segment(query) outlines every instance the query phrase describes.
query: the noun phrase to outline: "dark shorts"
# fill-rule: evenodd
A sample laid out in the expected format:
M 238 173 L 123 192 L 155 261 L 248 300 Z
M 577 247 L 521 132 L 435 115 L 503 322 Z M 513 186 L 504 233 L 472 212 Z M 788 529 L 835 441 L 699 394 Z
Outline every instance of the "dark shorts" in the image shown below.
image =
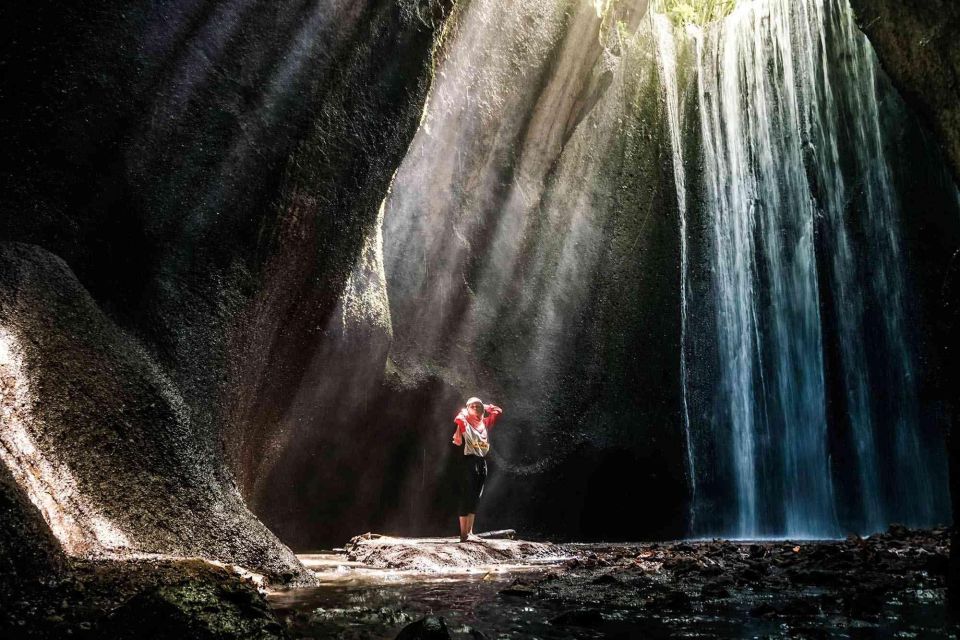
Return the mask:
M 485 459 L 475 455 L 461 455 L 462 461 L 461 465 L 459 505 L 459 515 L 464 516 L 476 513 L 479 500 L 482 494 L 487 473 L 487 467 Z

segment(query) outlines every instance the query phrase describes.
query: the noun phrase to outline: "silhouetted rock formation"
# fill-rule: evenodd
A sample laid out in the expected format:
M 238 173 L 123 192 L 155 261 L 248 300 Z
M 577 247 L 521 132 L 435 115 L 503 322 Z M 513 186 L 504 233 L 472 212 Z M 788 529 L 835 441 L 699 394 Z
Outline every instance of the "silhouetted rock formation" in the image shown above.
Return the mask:
M 300 563 L 245 507 L 217 454 L 192 423 L 180 392 L 144 347 L 109 321 L 61 259 L 34 245 L 0 243 L 0 324 L 8 357 L 4 373 L 15 380 L 3 395 L 21 402 L 16 415 L 9 415 L 0 434 L 4 463 L 40 508 L 64 550 L 73 555 L 149 553 L 205 557 L 239 565 L 275 579 L 306 578 Z
M 68 552 L 78 554 L 145 552 L 196 555 L 234 563 L 281 581 L 305 577 L 298 561 L 243 505 L 289 426 L 283 418 L 318 358 L 367 359 L 372 352 L 382 375 L 384 349 L 370 346 L 389 339 L 389 319 L 367 304 L 376 283 L 350 281 L 377 274 L 376 256 L 364 248 L 377 230 L 379 204 L 417 123 L 428 84 L 434 35 L 450 6 L 436 0 L 307 3 L 293 2 L 248 6 L 224 1 L 163 7 L 149 3 L 62 11 L 52 3 L 5 11 L 5 20 L 19 35 L 3 52 L 5 81 L 0 131 L 18 165 L 3 174 L 0 234 L 5 241 L 2 256 L 2 334 L 21 361 L 20 376 L 30 415 L 4 426 L 6 462 L 19 483 L 29 483 Z M 44 461 L 41 477 L 31 479 L 35 457 Z M 349 280 L 362 295 L 341 296 Z

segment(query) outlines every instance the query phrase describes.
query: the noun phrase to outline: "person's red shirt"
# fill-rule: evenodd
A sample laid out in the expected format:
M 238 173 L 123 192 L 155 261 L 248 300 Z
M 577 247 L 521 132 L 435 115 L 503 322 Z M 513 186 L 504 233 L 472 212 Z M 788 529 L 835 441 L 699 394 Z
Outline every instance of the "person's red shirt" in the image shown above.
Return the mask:
M 453 437 L 453 442 L 458 446 L 462 445 L 462 434 L 466 427 L 467 420 L 475 428 L 482 422 L 485 428 L 488 429 L 494 425 L 502 413 L 502 408 L 492 404 L 488 404 L 484 406 L 486 415 L 482 418 L 475 418 L 469 414 L 468 409 L 464 408 L 457 415 L 454 420 L 457 427 Z

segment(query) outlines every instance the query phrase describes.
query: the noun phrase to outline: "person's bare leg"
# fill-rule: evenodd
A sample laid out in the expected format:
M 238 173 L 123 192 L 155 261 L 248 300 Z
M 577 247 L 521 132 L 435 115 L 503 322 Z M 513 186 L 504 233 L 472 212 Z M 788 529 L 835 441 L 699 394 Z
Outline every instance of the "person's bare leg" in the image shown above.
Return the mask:
M 460 536 L 460 541 L 466 541 L 470 532 L 472 524 L 472 517 L 468 515 L 469 516 L 459 516 Z
M 473 527 L 475 518 L 475 514 L 472 513 L 467 515 L 467 536 L 473 535 Z

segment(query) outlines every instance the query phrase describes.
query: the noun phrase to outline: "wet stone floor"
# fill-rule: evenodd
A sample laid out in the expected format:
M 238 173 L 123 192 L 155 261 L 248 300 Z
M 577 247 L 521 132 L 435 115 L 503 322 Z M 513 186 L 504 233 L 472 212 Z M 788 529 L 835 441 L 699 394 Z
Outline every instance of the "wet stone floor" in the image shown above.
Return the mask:
M 945 614 L 945 585 L 948 551 L 946 530 L 917 531 L 895 528 L 883 535 L 839 541 L 703 542 L 556 545 L 554 555 L 446 571 L 409 570 L 402 567 L 371 567 L 336 554 L 308 557 L 320 577 L 321 586 L 270 594 L 269 601 L 293 638 L 394 638 L 406 625 L 427 615 L 442 616 L 453 638 L 956 638 L 960 627 Z

